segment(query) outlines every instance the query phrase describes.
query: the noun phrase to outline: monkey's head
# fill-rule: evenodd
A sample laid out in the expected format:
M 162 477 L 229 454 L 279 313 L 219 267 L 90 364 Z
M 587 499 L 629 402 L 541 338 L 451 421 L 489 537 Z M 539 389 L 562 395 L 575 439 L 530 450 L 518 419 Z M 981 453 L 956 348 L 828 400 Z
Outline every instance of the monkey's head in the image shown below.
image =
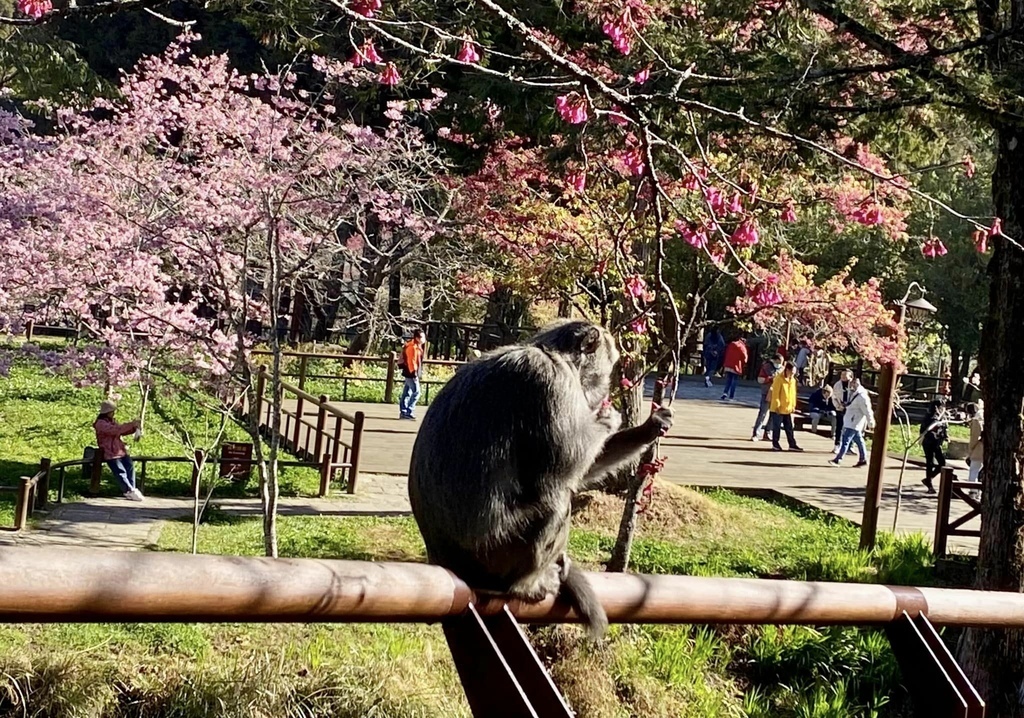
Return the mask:
M 601 326 L 582 320 L 564 320 L 548 326 L 532 338 L 531 344 L 563 355 L 572 364 L 578 368 L 581 385 L 592 409 L 598 410 L 609 394 L 612 372 L 620 357 L 613 336 Z

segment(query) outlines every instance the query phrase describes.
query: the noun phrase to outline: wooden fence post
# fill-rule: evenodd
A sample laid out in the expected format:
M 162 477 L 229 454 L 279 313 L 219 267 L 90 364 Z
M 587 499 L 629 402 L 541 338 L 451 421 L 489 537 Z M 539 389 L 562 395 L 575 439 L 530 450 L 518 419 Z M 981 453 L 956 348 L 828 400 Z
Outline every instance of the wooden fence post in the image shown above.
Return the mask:
M 355 492 L 358 475 L 360 451 L 365 417 L 364 411 L 356 411 L 354 419 L 351 447 L 349 477 L 347 490 L 349 494 L 354 494 Z
M 29 319 L 26 323 L 25 328 L 25 332 L 26 342 L 31 342 L 33 338 L 34 330 L 34 319 Z
M 326 497 L 329 491 L 330 478 L 331 472 L 331 454 L 327 452 L 321 457 L 320 474 L 320 487 L 318 496 L 322 498 Z
M 937 559 L 945 556 L 947 547 L 949 517 L 952 493 L 953 470 L 947 467 L 941 469 L 937 506 L 934 547 L 934 554 Z
M 300 435 L 303 425 L 304 401 L 302 396 L 297 396 L 296 414 L 295 412 L 296 421 L 292 439 L 292 450 L 296 455 L 300 455 L 299 442 Z
M 394 386 L 397 357 L 395 352 L 389 352 L 385 385 L 385 392 L 384 399 L 385 403 L 393 403 Z
M 316 428 L 316 433 L 314 445 L 313 457 L 321 457 L 323 446 L 323 434 L 325 430 L 326 422 L 326 407 L 329 400 L 328 395 L 320 395 L 318 404 L 318 408 Z
M 45 457 L 40 460 L 39 473 L 42 475 L 37 483 L 35 501 L 36 509 L 45 509 L 48 499 L 51 470 L 50 472 L 51 460 Z
M 300 358 L 299 368 L 298 387 L 304 390 L 308 364 L 308 356 L 303 354 Z
M 256 417 L 257 429 L 262 425 L 262 413 L 264 397 L 266 387 L 267 373 L 266 365 L 261 365 L 258 370 L 256 386 L 255 406 L 256 410 Z
M 21 477 L 19 481 L 15 510 L 15 519 L 14 526 L 15 530 L 21 530 L 26 526 L 28 518 L 31 489 L 30 484 L 31 480 L 30 477 Z
M 91 478 L 90 483 L 90 493 L 97 496 L 100 492 L 101 482 L 101 476 L 103 460 L 103 452 L 102 448 L 98 447 L 94 453 Z
M 193 463 L 191 485 L 192 495 L 195 496 L 198 489 L 201 474 L 200 469 L 203 463 L 204 453 L 202 449 L 196 449 L 194 455 L 195 459 Z

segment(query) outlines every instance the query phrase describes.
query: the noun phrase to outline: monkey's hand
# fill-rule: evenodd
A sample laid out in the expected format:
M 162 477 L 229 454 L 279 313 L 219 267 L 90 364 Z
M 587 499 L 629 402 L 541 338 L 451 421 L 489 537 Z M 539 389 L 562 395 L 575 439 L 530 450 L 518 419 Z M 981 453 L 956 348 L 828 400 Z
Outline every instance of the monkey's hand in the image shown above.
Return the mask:
M 666 435 L 673 425 L 673 410 L 669 407 L 660 407 L 653 412 L 645 423 L 645 427 L 649 432 L 649 441 L 653 441 L 661 437 Z
M 598 424 L 602 426 L 608 434 L 612 434 L 618 430 L 621 424 L 621 416 L 611 403 L 610 399 L 606 398 L 596 413 L 596 417 Z

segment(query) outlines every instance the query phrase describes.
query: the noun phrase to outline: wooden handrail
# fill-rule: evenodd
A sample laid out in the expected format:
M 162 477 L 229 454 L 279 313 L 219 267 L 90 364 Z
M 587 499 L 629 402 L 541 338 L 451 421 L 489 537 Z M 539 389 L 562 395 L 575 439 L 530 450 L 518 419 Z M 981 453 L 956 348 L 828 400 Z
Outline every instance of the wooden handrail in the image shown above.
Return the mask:
M 377 362 L 387 362 L 387 356 L 367 355 L 356 355 L 327 352 L 315 352 L 281 351 L 282 358 L 291 357 L 300 358 L 304 357 L 311 358 L 319 358 L 334 359 L 352 361 Z M 251 355 L 272 356 L 273 352 L 266 350 L 252 350 Z
M 338 621 L 361 622 L 427 622 L 464 613 L 472 601 L 482 613 L 496 613 L 504 602 L 495 598 L 479 600 L 468 586 L 445 569 L 427 564 L 235 557 L 111 551 L 67 551 L 59 548 L 0 548 L 0 622 L 199 621 L 282 622 Z M 1018 593 L 778 580 L 599 573 L 587 574 L 611 622 L 654 623 L 885 625 L 907 612 L 912 616 L 925 613 L 934 624 L 994 627 L 1024 627 L 1024 595 Z M 536 623 L 577 622 L 571 608 L 550 598 L 538 604 L 509 603 L 518 619 Z

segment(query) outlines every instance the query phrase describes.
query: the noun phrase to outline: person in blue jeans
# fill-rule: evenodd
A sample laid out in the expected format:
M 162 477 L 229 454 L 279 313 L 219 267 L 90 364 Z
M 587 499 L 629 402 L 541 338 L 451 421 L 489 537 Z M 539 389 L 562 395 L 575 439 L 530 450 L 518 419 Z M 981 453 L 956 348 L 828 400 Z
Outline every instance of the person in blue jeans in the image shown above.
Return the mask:
M 726 384 L 721 399 L 726 400 L 734 399 L 737 385 L 745 370 L 748 357 L 748 351 L 745 342 L 742 337 L 738 337 L 728 344 L 725 350 L 722 366 L 726 377 Z
M 115 419 L 116 405 L 108 400 L 101 403 L 98 416 L 93 425 L 98 445 L 124 497 L 132 501 L 142 501 L 144 497 L 136 486 L 134 467 L 125 445 L 121 437 L 135 433 L 137 439 L 140 435 L 139 430 L 140 422 L 136 420 L 122 424 L 117 423 Z
M 849 381 L 848 390 L 849 398 L 844 416 L 844 423 L 841 443 L 835 456 L 829 463 L 834 466 L 839 466 L 844 456 L 852 445 L 857 447 L 859 454 L 859 459 L 855 467 L 862 467 L 867 465 L 867 455 L 863 437 L 864 431 L 874 426 L 874 418 L 869 395 L 867 391 L 860 383 L 858 379 L 854 378 Z
M 751 440 L 756 442 L 760 440 L 767 425 L 770 412 L 770 391 L 774 377 L 781 369 L 784 363 L 784 359 L 781 354 L 776 354 L 771 360 L 764 363 L 758 373 L 757 381 L 761 388 L 761 398 L 757 418 L 754 425 Z
M 714 328 L 708 330 L 704 337 L 703 348 L 703 359 L 705 367 L 705 385 L 709 387 L 713 386 L 712 377 L 717 373 L 721 366 L 726 345 L 724 337 L 718 329 Z
M 412 337 L 404 346 L 399 364 L 404 378 L 403 388 L 400 397 L 400 419 L 410 420 L 415 419 L 414 411 L 420 395 L 420 382 L 424 352 L 425 338 L 423 330 L 418 328 L 413 331 Z

